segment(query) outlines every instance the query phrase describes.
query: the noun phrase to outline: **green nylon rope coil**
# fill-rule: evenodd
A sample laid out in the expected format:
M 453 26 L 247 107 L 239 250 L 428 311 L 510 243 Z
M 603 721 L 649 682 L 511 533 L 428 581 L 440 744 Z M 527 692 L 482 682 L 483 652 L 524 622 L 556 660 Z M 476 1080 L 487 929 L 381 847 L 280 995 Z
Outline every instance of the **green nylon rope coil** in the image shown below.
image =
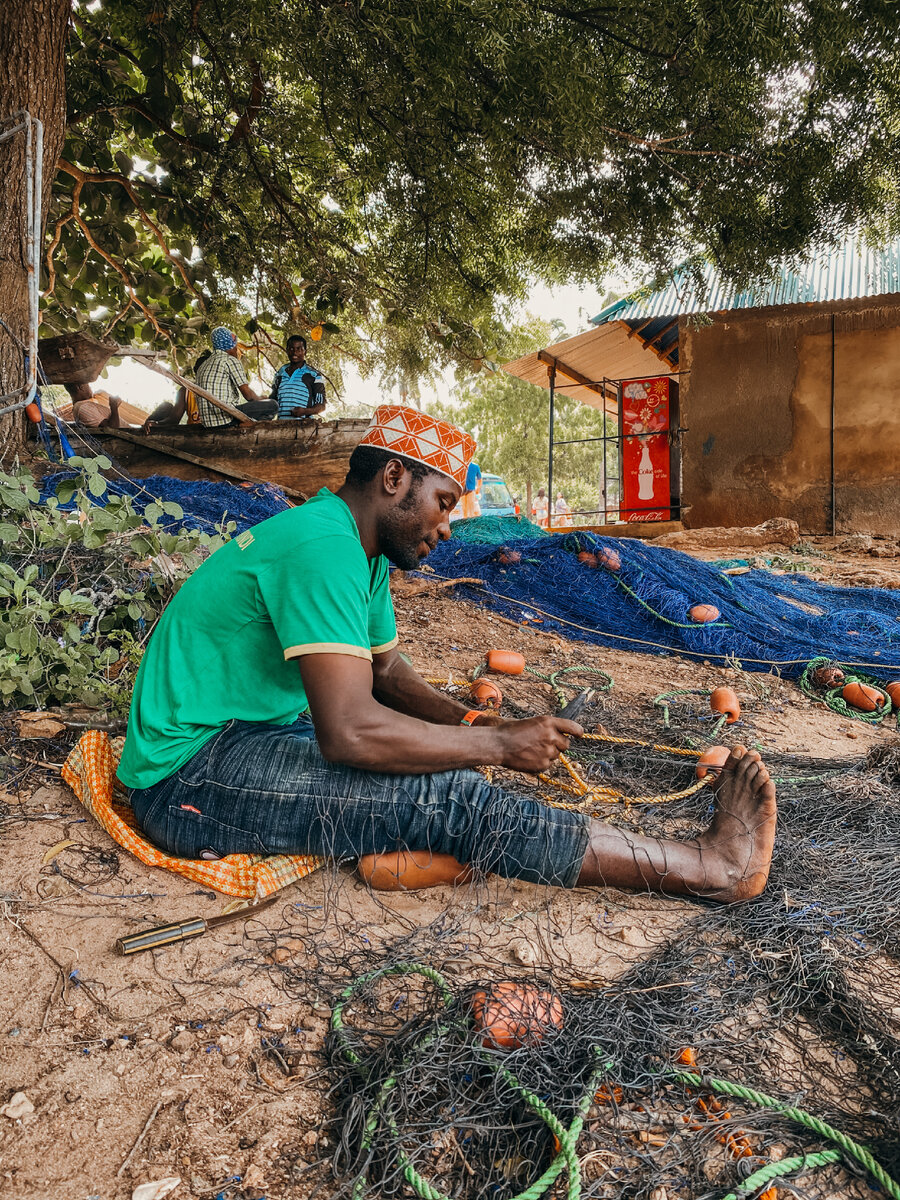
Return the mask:
M 799 687 L 810 699 L 823 704 L 846 718 L 874 724 L 889 716 L 892 710 L 892 703 L 883 686 L 872 677 L 868 675 L 843 669 L 842 664 L 837 664 L 844 672 L 844 680 L 839 686 L 827 690 L 823 696 L 822 692 L 815 689 L 811 681 L 816 670 L 825 665 L 832 665 L 833 660 L 824 656 L 814 658 L 808 663 L 799 679 Z M 865 712 L 852 706 L 843 698 L 842 691 L 846 684 L 856 682 L 874 687 L 884 696 L 884 703 L 872 712 Z M 900 723 L 900 713 L 898 713 L 898 723 Z
M 869 1149 L 811 1113 L 744 1086 L 727 1081 L 672 1069 L 666 1075 L 687 1086 L 704 1088 L 770 1109 L 841 1147 L 769 1163 L 752 1174 L 722 1200 L 743 1200 L 764 1184 L 795 1171 L 837 1162 L 845 1153 L 866 1168 L 892 1200 L 900 1200 L 900 1184 L 894 1181 L 874 1158 Z M 542 1120 L 558 1142 L 559 1150 L 543 1174 L 511 1200 L 539 1200 L 565 1168 L 568 1175 L 567 1200 L 579 1200 L 581 1193 L 581 1174 L 576 1145 L 600 1080 L 612 1062 L 601 1062 L 599 1049 L 593 1048 L 598 1061 L 571 1123 L 567 1128 L 538 1096 L 526 1089 L 506 1067 L 498 1067 L 502 1079 L 519 1094 L 526 1107 Z M 359 976 L 342 991 L 333 1010 L 330 1025 L 346 1061 L 361 1068 L 363 1062 L 347 1041 L 343 1016 L 347 1004 L 364 985 L 390 976 L 417 974 L 435 984 L 445 1005 L 450 1007 L 455 997 L 445 978 L 432 967 L 413 962 L 404 962 Z M 393 1116 L 384 1110 L 385 1101 L 397 1084 L 396 1075 L 384 1080 L 367 1114 L 360 1151 L 370 1151 L 382 1117 L 396 1142 L 396 1151 L 403 1175 L 421 1200 L 454 1200 L 425 1179 L 416 1169 L 400 1143 L 401 1132 Z M 455 1026 L 465 1028 L 465 1019 L 460 1015 L 433 1028 L 417 1046 L 423 1048 Z M 362 1200 L 367 1185 L 367 1168 L 365 1164 L 353 1184 L 352 1200 Z M 484 1054 L 484 1061 L 497 1069 L 495 1057 Z

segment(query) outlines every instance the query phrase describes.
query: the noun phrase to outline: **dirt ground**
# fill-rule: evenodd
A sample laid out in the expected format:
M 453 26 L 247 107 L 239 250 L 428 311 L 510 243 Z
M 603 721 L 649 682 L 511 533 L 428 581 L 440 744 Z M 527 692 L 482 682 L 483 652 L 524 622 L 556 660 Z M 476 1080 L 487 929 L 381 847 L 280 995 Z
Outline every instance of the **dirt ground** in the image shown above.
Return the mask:
M 200 938 L 128 959 L 114 953 L 115 937 L 161 923 L 221 913 L 228 900 L 177 876 L 146 867 L 119 848 L 96 826 L 57 777 L 63 749 L 36 740 L 15 745 L 19 774 L 0 796 L 0 961 L 0 1195 L 25 1200 L 120 1200 L 148 1181 L 173 1180 L 171 1196 L 252 1200 L 333 1194 L 334 1185 L 316 1162 L 330 1154 L 328 1083 L 322 1051 L 330 1008 L 301 969 L 345 959 L 361 948 L 415 935 L 416 930 L 440 919 L 465 931 L 467 940 L 455 959 L 459 979 L 536 956 L 546 968 L 589 980 L 612 979 L 686 919 L 690 903 L 611 891 L 562 893 L 492 878 L 476 887 L 376 896 L 363 887 L 350 867 L 323 870 L 290 887 L 263 914 L 211 930 Z M 540 671 L 576 664 L 601 666 L 614 676 L 616 704 L 646 716 L 651 697 L 669 688 L 734 685 L 745 704 L 745 722 L 732 732 L 757 747 L 824 757 L 859 757 L 872 743 L 898 739 L 893 721 L 877 728 L 846 720 L 806 699 L 794 683 L 694 662 L 602 649 L 528 629 L 453 599 L 446 590 L 396 598 L 401 646 L 424 675 L 443 678 L 468 674 L 489 648 L 517 649 Z M 829 581 L 900 586 L 896 542 L 817 539 L 803 556 L 781 555 Z M 548 687 L 523 677 L 503 684 L 518 713 L 553 710 Z

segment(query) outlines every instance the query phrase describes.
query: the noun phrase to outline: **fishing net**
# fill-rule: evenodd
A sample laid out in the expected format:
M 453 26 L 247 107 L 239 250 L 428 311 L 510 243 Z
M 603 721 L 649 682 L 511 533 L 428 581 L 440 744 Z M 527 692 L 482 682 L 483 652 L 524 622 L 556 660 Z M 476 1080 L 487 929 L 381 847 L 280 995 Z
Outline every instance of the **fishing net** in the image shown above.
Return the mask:
M 681 552 L 630 539 L 610 539 L 582 532 L 537 539 L 519 539 L 514 522 L 500 545 L 472 543 L 455 537 L 439 545 L 429 557 L 427 568 L 443 578 L 480 578 L 483 585 L 459 584 L 456 593 L 513 619 L 596 644 L 661 654 L 676 654 L 719 662 L 733 660 L 754 671 L 777 669 L 789 676 L 797 676 L 811 659 L 821 656 L 865 669 L 875 678 L 886 681 L 900 670 L 900 592 L 884 589 L 840 588 L 816 582 L 804 575 L 779 575 L 758 569 L 735 577 Z M 697 605 L 713 606 L 719 618 L 698 623 L 689 613 Z
M 593 938 L 598 947 L 615 939 L 620 928 L 616 894 L 602 891 L 576 916 L 569 893 L 554 891 L 537 914 L 517 912 L 483 880 L 427 926 L 409 920 L 405 933 L 363 933 L 354 921 L 337 930 L 331 913 L 301 909 L 277 941 L 293 949 L 282 959 L 268 934 L 248 963 L 267 955 L 276 984 L 299 1001 L 330 1006 L 329 1062 L 333 1152 L 322 1170 L 320 1194 L 474 1198 L 568 1196 L 679 1200 L 767 1195 L 818 1197 L 900 1193 L 890 1176 L 900 1174 L 900 1029 L 894 1010 L 900 975 L 900 865 L 895 852 L 900 748 L 880 746 L 858 761 L 771 756 L 781 812 L 769 885 L 758 899 L 725 907 L 702 902 L 680 906 L 630 958 L 612 978 L 566 962 L 566 940 Z M 637 795 L 673 793 L 693 780 L 695 762 L 659 747 L 602 740 L 573 753 L 585 772 L 599 767 Z M 713 796 L 706 787 L 665 804 L 618 801 L 591 809 L 633 831 L 685 838 L 705 827 Z M 479 1029 L 478 1012 L 512 989 L 510 1019 Z M 525 932 L 537 951 L 531 960 L 515 948 Z M 524 996 L 533 1006 L 516 1032 Z M 559 794 L 538 781 L 534 793 Z

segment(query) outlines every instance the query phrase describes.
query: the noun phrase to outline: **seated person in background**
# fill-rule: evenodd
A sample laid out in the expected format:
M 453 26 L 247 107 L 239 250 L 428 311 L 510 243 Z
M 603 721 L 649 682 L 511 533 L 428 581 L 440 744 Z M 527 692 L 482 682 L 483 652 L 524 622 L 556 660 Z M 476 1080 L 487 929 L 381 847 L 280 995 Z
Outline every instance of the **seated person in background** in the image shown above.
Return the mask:
M 282 419 L 311 417 L 321 413 L 325 407 L 325 385 L 321 375 L 305 361 L 307 344 L 305 337 L 294 335 L 288 339 L 285 348 L 289 359 L 288 363 L 279 368 L 274 377 L 270 398 L 278 403 L 278 417 Z
M 238 357 L 236 334 L 221 325 L 212 331 L 212 350 L 204 360 L 198 362 L 195 372 L 197 384 L 222 402 L 230 405 L 247 417 L 256 420 L 274 419 L 279 411 L 275 402 L 261 398 L 252 389 Z M 196 398 L 202 424 L 209 428 L 229 426 L 235 423 L 234 418 L 198 394 Z
M 143 432 L 147 433 L 158 427 L 179 425 L 185 416 L 187 425 L 202 425 L 197 394 L 181 385 L 177 391 L 174 403 L 167 401 L 157 406 L 150 415 L 142 428 Z M 211 350 L 204 350 L 193 365 L 194 376 L 205 361 L 209 358 Z
M 118 396 L 112 396 L 103 390 L 93 391 L 89 383 L 64 384 L 73 402 L 73 417 L 75 422 L 88 428 L 127 429 L 138 429 L 121 419 L 119 409 L 122 402 Z

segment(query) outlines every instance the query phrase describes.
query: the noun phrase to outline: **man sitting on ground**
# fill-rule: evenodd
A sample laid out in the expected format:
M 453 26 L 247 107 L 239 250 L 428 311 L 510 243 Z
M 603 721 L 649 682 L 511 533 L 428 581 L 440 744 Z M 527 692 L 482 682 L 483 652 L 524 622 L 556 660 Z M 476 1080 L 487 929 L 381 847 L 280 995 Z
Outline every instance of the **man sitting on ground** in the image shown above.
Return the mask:
M 279 368 L 274 377 L 270 398 L 278 403 L 279 419 L 306 418 L 318 415 L 325 409 L 325 384 L 319 372 L 305 361 L 307 344 L 305 337 L 294 335 L 288 339 L 285 348 L 289 359 L 288 363 Z
M 238 339 L 231 330 L 220 326 L 213 330 L 211 338 L 212 350 L 206 359 L 198 363 L 195 373 L 197 384 L 222 402 L 230 405 L 245 416 L 255 420 L 273 419 L 278 413 L 277 403 L 259 397 L 251 387 L 238 356 Z M 197 404 L 202 424 L 210 428 L 229 426 L 237 422 L 230 415 L 197 394 Z
M 546 715 L 515 721 L 475 712 L 429 686 L 400 655 L 388 583 L 388 563 L 413 570 L 450 531 L 448 516 L 460 497 L 475 444 L 468 435 L 411 408 L 381 406 L 351 459 L 346 480 L 336 495 L 323 488 L 311 501 L 262 522 L 219 549 L 187 580 L 167 608 L 149 641 L 136 682 L 119 778 L 129 788 L 137 824 L 151 840 L 175 856 L 215 858 L 237 852 L 303 854 L 366 860 L 364 875 L 377 878 L 382 856 L 417 850 L 461 878 L 465 867 L 557 886 L 617 886 L 735 901 L 756 895 L 766 886 L 777 814 L 774 786 L 758 754 L 736 746 L 717 782 L 713 818 L 703 833 L 685 843 L 645 836 L 493 786 L 474 767 L 493 764 L 531 773 L 545 771 L 583 730 L 574 722 Z

